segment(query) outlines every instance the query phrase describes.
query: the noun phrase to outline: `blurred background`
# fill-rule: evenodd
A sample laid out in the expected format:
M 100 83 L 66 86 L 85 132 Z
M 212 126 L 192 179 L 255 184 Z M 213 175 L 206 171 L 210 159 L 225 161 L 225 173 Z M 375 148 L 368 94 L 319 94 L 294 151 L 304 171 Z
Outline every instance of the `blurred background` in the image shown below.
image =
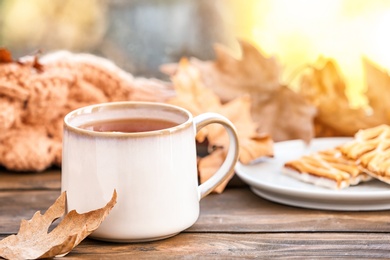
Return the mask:
M 113 60 L 118 66 L 138 76 L 166 79 L 159 70 L 159 66 L 166 63 L 176 62 L 183 56 L 196 57 L 202 60 L 214 59 L 213 43 L 221 43 L 231 48 L 233 53 L 240 54 L 236 38 L 245 39 L 255 44 L 264 54 L 277 56 L 284 68 L 283 80 L 287 80 L 301 67 L 313 63 L 321 56 L 335 59 L 347 81 L 349 95 L 356 104 L 360 103 L 359 95 L 365 88 L 361 57 L 365 56 L 385 69 L 390 70 L 390 0 L 320 0 L 316 1 L 306 0 L 162 0 L 66 0 L 0 0 L 0 46 L 11 50 L 15 58 L 34 53 L 38 50 L 47 53 L 55 50 L 64 49 L 76 52 L 88 52 Z

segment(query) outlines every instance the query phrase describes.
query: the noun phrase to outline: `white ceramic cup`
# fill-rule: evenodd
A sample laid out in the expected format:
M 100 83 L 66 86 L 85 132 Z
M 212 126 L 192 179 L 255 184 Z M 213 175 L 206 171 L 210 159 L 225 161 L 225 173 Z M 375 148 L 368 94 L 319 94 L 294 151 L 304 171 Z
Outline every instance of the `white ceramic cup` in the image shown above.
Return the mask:
M 62 170 L 62 191 L 67 191 L 67 211 L 75 209 L 80 213 L 103 207 L 111 198 L 115 188 L 117 192 L 117 203 L 98 229 L 90 236 L 97 239 L 120 242 L 147 241 L 160 239 L 172 236 L 186 229 L 195 223 L 199 215 L 199 201 L 208 194 L 232 172 L 238 157 L 238 141 L 234 126 L 227 118 L 215 113 L 205 113 L 194 117 L 185 109 L 167 104 L 140 102 L 112 102 L 85 107 L 70 112 L 64 119 Z M 211 123 L 222 124 L 229 135 L 229 146 L 226 160 L 212 178 L 198 186 L 197 169 L 197 158 L 195 136 L 198 130 Z M 159 130 L 143 132 L 100 132 L 80 127 L 84 125 L 102 121 L 131 118 L 154 119 L 167 119 L 174 122 L 175 126 Z

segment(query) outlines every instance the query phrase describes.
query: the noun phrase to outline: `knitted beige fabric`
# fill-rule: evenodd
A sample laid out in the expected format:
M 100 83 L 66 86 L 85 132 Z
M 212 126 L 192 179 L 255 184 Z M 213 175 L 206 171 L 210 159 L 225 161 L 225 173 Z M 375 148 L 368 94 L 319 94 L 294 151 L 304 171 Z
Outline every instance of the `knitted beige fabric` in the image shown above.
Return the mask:
M 173 87 L 168 83 L 153 79 L 134 78 L 131 74 L 122 70 L 109 60 L 88 54 L 76 54 L 65 51 L 58 51 L 44 56 L 39 59 L 31 56 L 22 58 L 18 61 L 0 61 L 0 165 L 12 171 L 41 171 L 55 165 L 60 166 L 61 162 L 62 124 L 64 115 L 76 108 L 91 104 L 114 101 L 129 100 L 157 101 L 162 102 L 174 95 Z

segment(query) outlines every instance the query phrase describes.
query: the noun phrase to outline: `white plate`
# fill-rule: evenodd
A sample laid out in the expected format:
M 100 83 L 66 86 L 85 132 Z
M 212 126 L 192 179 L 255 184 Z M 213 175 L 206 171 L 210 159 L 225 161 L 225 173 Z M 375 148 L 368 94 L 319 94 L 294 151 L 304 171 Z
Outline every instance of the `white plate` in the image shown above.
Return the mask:
M 238 176 L 245 182 L 250 185 L 251 190 L 259 196 L 272 201 L 288 205 L 307 208 L 332 210 L 351 211 L 357 211 L 380 210 L 390 209 L 390 185 L 381 182 L 376 180 L 339 190 L 333 190 L 302 182 L 286 175 L 282 174 L 282 169 L 285 162 L 300 157 L 301 155 L 328 148 L 347 142 L 351 138 L 315 138 L 308 147 L 300 140 L 294 140 L 275 143 L 274 148 L 274 158 L 265 159 L 249 165 L 237 164 L 235 169 Z

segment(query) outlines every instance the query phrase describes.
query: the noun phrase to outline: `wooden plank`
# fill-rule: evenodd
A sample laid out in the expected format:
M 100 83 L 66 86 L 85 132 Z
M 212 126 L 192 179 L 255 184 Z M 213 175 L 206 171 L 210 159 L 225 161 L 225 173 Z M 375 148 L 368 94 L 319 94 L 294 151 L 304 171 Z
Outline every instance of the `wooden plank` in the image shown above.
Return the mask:
M 36 189 L 60 189 L 61 185 L 61 170 L 57 168 L 53 168 L 42 172 L 13 172 L 5 170 L 4 169 L 0 170 L 0 190 L 13 190 Z M 228 187 L 247 187 L 247 185 L 240 180 L 237 176 L 234 176 L 229 183 Z
M 110 243 L 86 239 L 69 254 L 65 257 L 68 259 L 100 259 L 104 258 L 123 259 L 148 259 L 152 258 L 165 259 L 179 258 L 192 259 L 216 258 L 220 259 L 245 258 L 258 258 L 265 259 L 274 258 L 281 259 L 285 258 L 292 259 L 314 259 L 325 258 L 338 259 L 342 257 L 357 259 L 389 258 L 390 249 L 389 234 L 343 233 L 269 233 L 237 234 L 223 234 L 219 233 L 205 234 L 199 233 L 195 234 L 183 233 L 174 237 L 160 241 L 141 243 Z
M 268 201 L 257 196 L 248 189 L 239 188 L 241 189 L 226 189 L 223 194 L 212 194 L 208 196 L 201 201 L 201 214 L 197 222 L 192 227 L 188 229 L 188 232 L 205 232 L 207 231 L 218 232 L 319 232 L 355 231 L 362 232 L 390 232 L 389 217 L 390 211 L 358 212 L 347 212 L 306 209 L 288 206 Z
M 256 196 L 248 189 L 227 189 L 223 194 L 215 195 L 210 195 L 201 201 L 201 213 L 197 222 L 185 232 L 226 232 L 230 233 L 285 232 L 390 232 L 389 216 L 389 211 L 365 212 L 340 212 L 302 209 L 278 204 L 264 200 Z M 43 213 L 55 200 L 60 194 L 60 190 L 45 190 L 39 191 L 28 190 L 24 191 L 6 191 L 0 192 L 0 233 L 13 233 L 17 232 L 21 218 L 30 219 L 35 212 L 39 210 Z
M 46 171 L 37 173 L 38 172 L 30 172 L 26 173 L 18 172 L 13 172 L 2 170 L 0 172 L 0 190 L 15 190 L 38 189 L 60 189 L 61 185 L 61 173 L 59 169 L 51 169 Z
M 35 212 L 39 211 L 43 214 L 47 210 L 49 206 L 53 204 L 60 194 L 60 190 L 47 190 L 37 191 L 31 190 L 33 191 L 4 191 L 0 192 L 0 234 L 9 234 L 16 233 L 19 229 L 21 219 L 31 219 Z

